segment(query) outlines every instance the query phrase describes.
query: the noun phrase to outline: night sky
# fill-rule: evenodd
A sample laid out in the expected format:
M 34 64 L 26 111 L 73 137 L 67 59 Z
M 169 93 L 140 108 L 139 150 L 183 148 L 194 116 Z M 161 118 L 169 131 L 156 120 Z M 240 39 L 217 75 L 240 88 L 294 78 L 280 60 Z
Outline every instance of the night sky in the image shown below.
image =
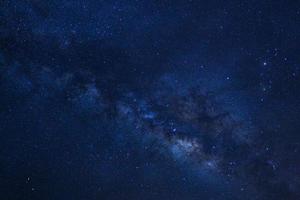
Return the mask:
M 300 2 L 289 0 L 186 0 L 182 1 L 172 0 L 113 0 L 0 0 L 0 199 L 7 200 L 300 200 Z

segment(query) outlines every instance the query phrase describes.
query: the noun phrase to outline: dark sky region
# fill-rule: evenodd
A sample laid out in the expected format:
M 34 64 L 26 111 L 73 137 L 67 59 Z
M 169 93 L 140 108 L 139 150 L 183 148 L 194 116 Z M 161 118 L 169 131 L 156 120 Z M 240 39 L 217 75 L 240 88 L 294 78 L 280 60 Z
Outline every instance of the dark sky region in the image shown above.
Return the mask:
M 81 0 L 1 0 L 0 8 L 0 199 L 7 200 L 225 200 L 300 200 L 300 46 L 300 2 L 287 0 L 233 0 L 229 1 L 207 0 L 137 0 L 133 1 Z

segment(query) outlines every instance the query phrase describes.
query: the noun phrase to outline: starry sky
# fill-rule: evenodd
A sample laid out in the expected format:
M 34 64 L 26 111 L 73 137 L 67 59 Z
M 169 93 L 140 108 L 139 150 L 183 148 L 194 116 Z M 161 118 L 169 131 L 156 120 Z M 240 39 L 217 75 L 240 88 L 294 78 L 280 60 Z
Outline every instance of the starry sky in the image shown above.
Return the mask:
M 4 200 L 159 200 L 300 200 L 300 47 L 300 2 L 295 0 L 250 0 L 246 1 L 194 0 L 179 1 L 175 0 L 113 0 L 1 0 L 0 6 L 0 198 Z

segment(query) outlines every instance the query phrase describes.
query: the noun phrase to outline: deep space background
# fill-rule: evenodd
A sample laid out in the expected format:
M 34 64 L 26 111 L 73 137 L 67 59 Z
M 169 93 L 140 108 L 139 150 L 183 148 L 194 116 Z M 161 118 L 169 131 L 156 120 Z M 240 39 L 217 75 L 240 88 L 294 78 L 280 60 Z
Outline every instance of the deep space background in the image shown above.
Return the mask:
M 125 200 L 248 200 L 300 200 L 300 34 L 300 2 L 296 0 L 233 0 L 227 1 L 207 0 L 122 0 L 0 0 L 0 200 L 104 200 L 108 199 Z

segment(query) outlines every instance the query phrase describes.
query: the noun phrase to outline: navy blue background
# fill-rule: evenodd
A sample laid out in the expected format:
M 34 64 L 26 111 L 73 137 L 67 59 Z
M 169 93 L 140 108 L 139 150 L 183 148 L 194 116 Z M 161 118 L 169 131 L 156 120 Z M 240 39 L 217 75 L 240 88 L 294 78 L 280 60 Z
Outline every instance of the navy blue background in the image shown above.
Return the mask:
M 300 4 L 296 1 L 279 0 L 219 1 L 215 0 L 205 1 L 138 1 L 56 0 L 49 1 L 35 0 L 3 0 L 0 4 L 0 199 L 206 199 L 300 199 L 300 160 L 298 155 L 300 150 L 299 126 L 300 112 L 300 65 Z

